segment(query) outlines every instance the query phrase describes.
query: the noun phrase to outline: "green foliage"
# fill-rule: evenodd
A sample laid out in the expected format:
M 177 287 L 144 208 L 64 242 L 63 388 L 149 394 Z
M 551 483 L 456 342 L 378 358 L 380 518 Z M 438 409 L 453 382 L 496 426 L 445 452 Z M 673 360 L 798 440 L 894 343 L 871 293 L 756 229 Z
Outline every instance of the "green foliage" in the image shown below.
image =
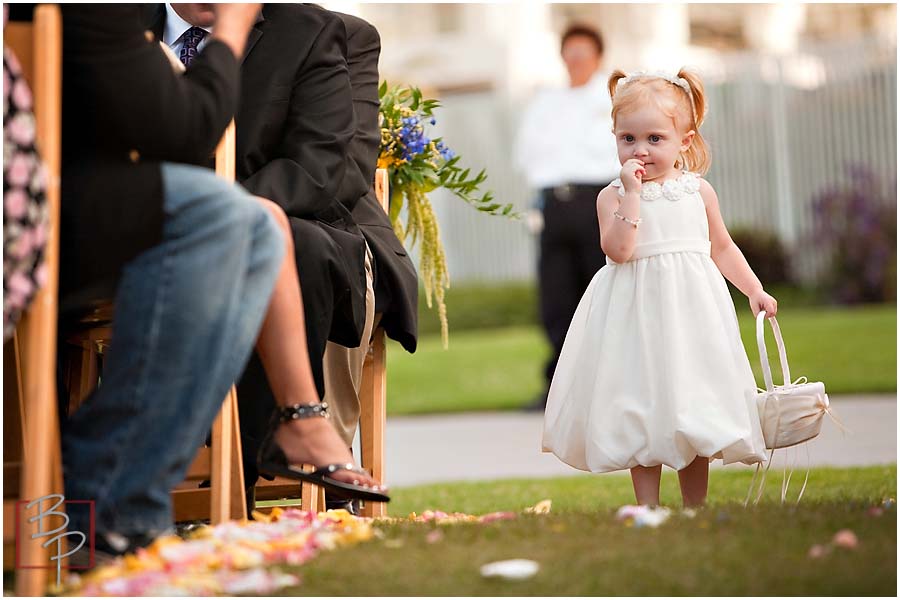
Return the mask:
M 735 228 L 730 231 L 732 239 L 744 255 L 750 266 L 763 284 L 767 289 L 774 284 L 783 284 L 788 282 L 787 257 L 783 246 L 778 236 L 772 232 L 747 228 Z
M 453 326 L 455 332 L 479 329 L 519 326 L 530 326 L 538 324 L 537 288 L 530 281 L 501 284 L 458 284 L 449 289 L 446 296 L 447 302 L 453 306 Z M 428 309 L 424 295 L 420 293 L 418 323 L 420 335 L 430 335 L 440 332 L 440 322 L 436 315 Z

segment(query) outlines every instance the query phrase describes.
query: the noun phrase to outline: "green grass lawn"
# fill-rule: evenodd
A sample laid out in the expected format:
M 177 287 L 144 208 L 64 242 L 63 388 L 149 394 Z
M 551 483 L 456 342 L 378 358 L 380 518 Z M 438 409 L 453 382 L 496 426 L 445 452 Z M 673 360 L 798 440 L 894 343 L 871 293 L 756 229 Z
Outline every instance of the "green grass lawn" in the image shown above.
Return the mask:
M 744 510 L 740 505 L 750 482 L 749 470 L 714 470 L 710 476 L 710 504 L 691 519 L 678 513 L 657 529 L 634 528 L 615 521 L 616 508 L 634 501 L 628 474 L 427 486 L 394 490 L 391 511 L 395 516 L 428 508 L 481 514 L 497 510 L 519 510 L 548 497 L 554 501 L 551 515 L 521 515 L 516 520 L 491 523 L 440 526 L 443 536 L 437 541 L 425 537 L 438 525 L 405 523 L 378 526 L 384 536 L 364 544 L 323 554 L 296 570 L 304 580 L 299 586 L 281 591 L 285 595 L 338 596 L 597 595 L 896 595 L 896 505 L 889 507 L 880 517 L 867 514 L 868 509 L 896 496 L 896 465 L 884 467 L 814 470 L 800 507 L 781 506 L 777 499 L 780 476 L 769 483 L 766 498 L 759 506 Z M 535 578 L 519 582 L 484 580 L 478 572 L 482 563 L 517 558 L 533 559 L 541 565 Z M 826 544 L 840 529 L 851 529 L 860 539 L 854 550 L 834 547 L 821 559 L 807 557 L 811 545 Z M 675 508 L 680 504 L 675 473 L 664 470 L 662 502 Z
M 443 351 L 439 336 L 423 336 L 416 354 L 410 355 L 392 341 L 388 355 L 388 412 L 395 415 L 480 410 L 514 410 L 526 405 L 541 389 L 543 368 L 549 349 L 538 326 L 527 326 L 454 332 L 451 324 L 450 348 Z M 848 308 L 814 307 L 782 308 L 779 317 L 793 377 L 805 375 L 812 380 L 823 380 L 829 394 L 852 393 L 894 393 L 896 389 L 896 307 L 891 304 Z M 759 385 L 762 381 L 756 344 L 754 319 L 745 305 L 737 305 L 742 337 Z M 777 361 L 777 353 L 771 333 L 767 332 L 769 355 Z M 780 383 L 780 369 L 774 364 L 775 383 Z

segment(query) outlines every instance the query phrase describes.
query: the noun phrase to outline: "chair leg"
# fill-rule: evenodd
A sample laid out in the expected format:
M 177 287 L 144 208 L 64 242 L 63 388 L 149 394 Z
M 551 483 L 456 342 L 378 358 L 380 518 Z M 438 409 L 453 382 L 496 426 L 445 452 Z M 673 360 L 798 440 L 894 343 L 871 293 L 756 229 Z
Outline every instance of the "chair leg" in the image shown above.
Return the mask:
M 306 482 L 301 482 L 301 508 L 306 511 L 317 513 L 325 510 L 324 505 L 324 490 L 313 484 Z M 322 499 L 320 504 L 320 491 Z
M 211 504 L 210 519 L 212 525 L 216 525 L 228 520 L 231 515 L 231 479 L 232 471 L 229 464 L 232 452 L 234 413 L 229 404 L 232 395 L 230 390 L 223 403 L 222 407 L 212 426 L 210 493 Z
M 92 342 L 88 342 L 89 346 L 81 349 L 81 365 L 78 392 L 78 405 L 82 404 L 90 393 L 96 388 L 99 376 L 98 367 L 98 357 Z
M 21 471 L 20 499 L 30 501 L 43 497 L 53 492 L 55 475 L 52 462 L 61 456 L 55 385 L 55 332 L 48 330 L 55 326 L 55 319 L 47 317 L 44 312 L 55 307 L 41 305 L 41 293 L 31 310 L 24 316 L 16 342 L 21 360 L 23 395 L 24 447 L 27 451 L 25 466 Z M 49 571 L 42 569 L 21 569 L 17 571 L 16 594 L 22 596 L 44 595 Z M 21 565 L 49 565 L 49 549 L 42 548 L 42 539 L 26 542 L 27 536 L 20 536 L 19 545 Z
M 360 426 L 361 465 L 368 470 L 377 481 L 384 482 L 384 449 L 386 410 L 386 356 L 385 335 L 383 329 L 378 328 L 374 334 L 370 350 L 364 362 L 360 394 L 361 413 Z M 365 502 L 361 511 L 362 516 L 373 517 L 387 515 L 386 503 Z
M 64 373 L 65 391 L 67 400 L 66 409 L 67 415 L 72 415 L 79 405 L 78 398 L 80 376 L 82 367 L 81 362 L 81 350 L 71 345 L 67 345 L 64 351 L 63 368 Z
M 231 429 L 231 476 L 231 504 L 230 511 L 232 519 L 243 520 L 248 519 L 246 492 L 244 486 L 244 478 L 242 449 L 240 437 L 240 429 L 236 391 L 236 387 L 232 386 L 226 400 L 226 408 L 231 410 L 233 425 Z

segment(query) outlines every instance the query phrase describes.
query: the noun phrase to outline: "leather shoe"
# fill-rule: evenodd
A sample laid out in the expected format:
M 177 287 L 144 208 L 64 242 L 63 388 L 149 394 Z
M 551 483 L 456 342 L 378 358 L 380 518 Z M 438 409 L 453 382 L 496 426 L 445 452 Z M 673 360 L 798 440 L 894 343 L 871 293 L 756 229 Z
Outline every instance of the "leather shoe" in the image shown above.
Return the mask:
M 360 516 L 360 504 L 358 499 L 330 499 L 326 493 L 326 510 L 336 510 L 341 509 L 345 510 L 352 515 L 356 516 Z

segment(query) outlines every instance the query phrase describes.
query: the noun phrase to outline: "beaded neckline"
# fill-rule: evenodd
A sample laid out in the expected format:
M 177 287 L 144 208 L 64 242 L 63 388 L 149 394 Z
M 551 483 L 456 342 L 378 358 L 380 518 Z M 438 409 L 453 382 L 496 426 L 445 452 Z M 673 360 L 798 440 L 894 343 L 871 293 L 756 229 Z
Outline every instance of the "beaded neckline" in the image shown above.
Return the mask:
M 679 177 L 667 180 L 660 184 L 654 181 L 649 181 L 642 184 L 641 195 L 641 199 L 647 201 L 653 201 L 664 197 L 671 201 L 676 201 L 686 196 L 699 191 L 700 184 L 699 180 L 700 178 L 699 174 L 688 171 L 683 171 Z M 617 179 L 611 184 L 618 188 L 618 194 L 624 197 L 624 188 L 621 183 L 621 179 Z

